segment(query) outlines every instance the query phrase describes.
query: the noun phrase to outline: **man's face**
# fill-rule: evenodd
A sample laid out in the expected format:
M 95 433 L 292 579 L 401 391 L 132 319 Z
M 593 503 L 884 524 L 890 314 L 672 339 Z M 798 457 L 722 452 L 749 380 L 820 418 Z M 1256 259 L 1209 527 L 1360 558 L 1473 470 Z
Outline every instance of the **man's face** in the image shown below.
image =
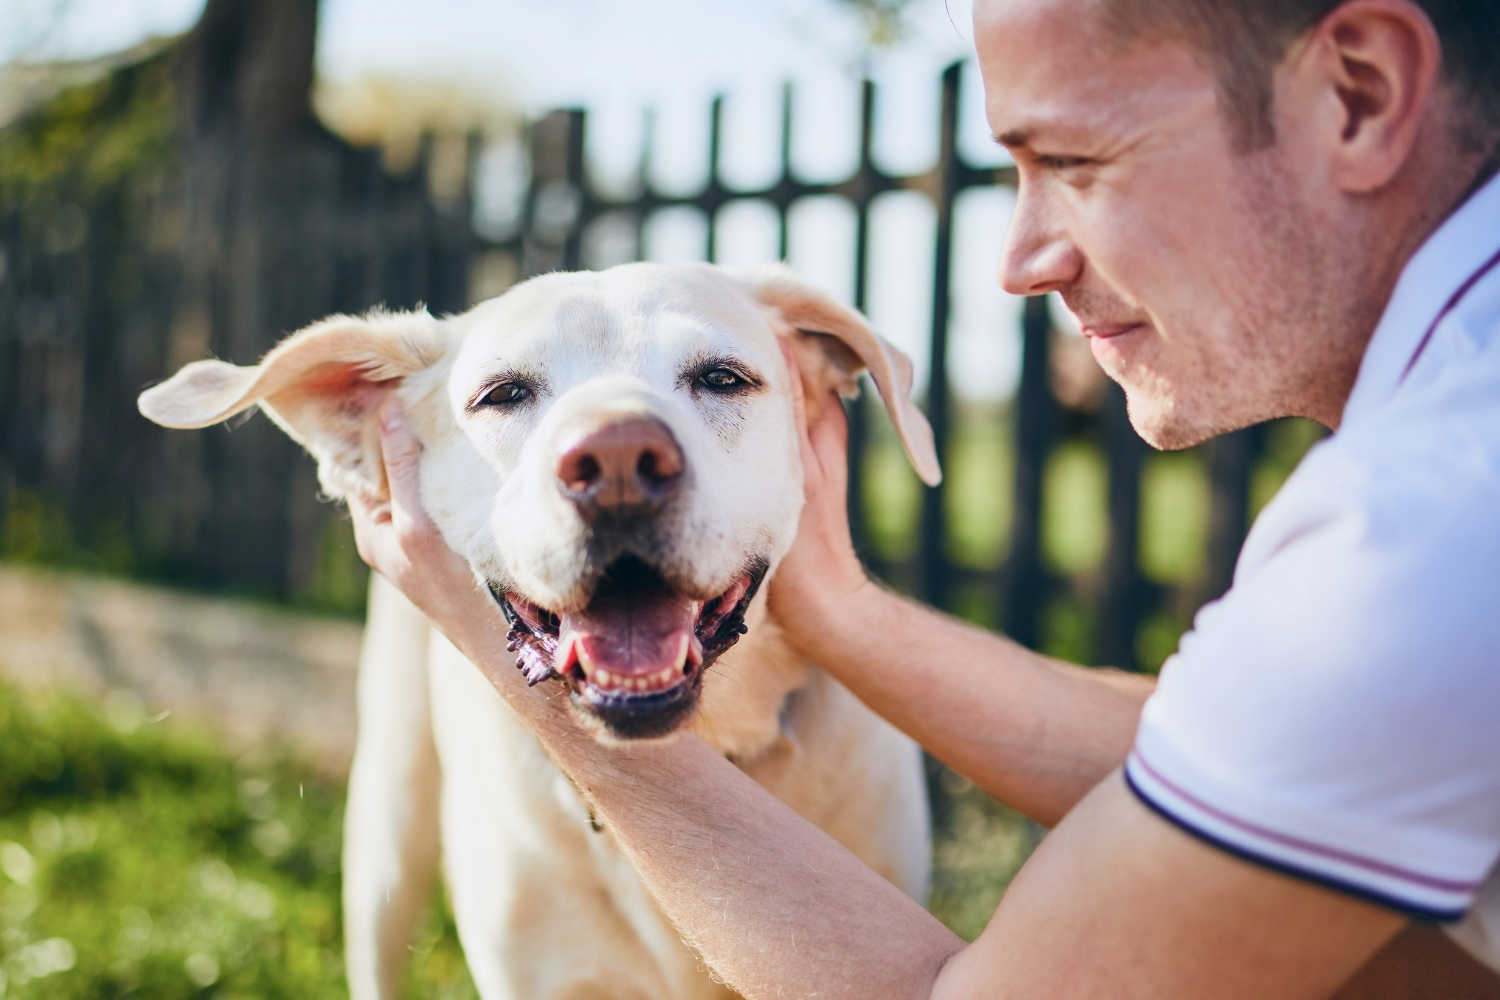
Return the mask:
M 1146 440 L 1161 448 L 1184 448 L 1215 434 L 1286 413 L 1308 412 L 1306 397 L 1328 373 L 1319 334 L 1337 265 L 1328 242 L 1336 226 L 1306 206 L 1316 203 L 1319 181 L 1295 136 L 1261 152 L 1238 153 L 1219 109 L 1213 77 L 1182 44 L 1153 40 L 1125 43 L 1103 30 L 1090 0 L 978 0 L 975 9 L 976 42 L 985 83 L 987 117 L 995 135 L 1013 151 L 1021 175 L 1018 201 L 1001 256 L 1000 283 L 1015 295 L 1058 291 L 1088 337 L 1096 359 L 1126 390 L 1132 422 Z

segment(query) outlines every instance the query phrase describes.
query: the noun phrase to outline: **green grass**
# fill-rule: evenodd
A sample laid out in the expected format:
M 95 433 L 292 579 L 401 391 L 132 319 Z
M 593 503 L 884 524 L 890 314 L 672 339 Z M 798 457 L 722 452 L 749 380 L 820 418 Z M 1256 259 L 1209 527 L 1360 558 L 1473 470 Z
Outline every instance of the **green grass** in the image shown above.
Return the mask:
M 26 695 L 0 684 L 0 998 L 7 1000 L 313 1000 L 347 996 L 342 964 L 338 867 L 343 782 L 321 775 L 286 752 L 269 750 L 235 758 L 206 733 L 122 711 L 64 694 Z M 936 834 L 933 911 L 958 933 L 972 939 L 982 928 L 1036 837 L 1033 828 L 949 771 L 939 777 L 943 817 Z M 407 997 L 470 1000 L 476 996 L 446 908 L 437 894 L 412 945 Z
M 1143 575 L 1156 583 L 1178 585 L 1192 584 L 1204 569 L 1206 561 L 1210 499 L 1210 485 L 1207 470 L 1199 455 L 1193 452 L 1150 453 L 1143 465 L 1141 483 L 1141 514 L 1138 556 Z
M 69 696 L 26 697 L 0 686 L 0 977 L 0 997 L 43 1000 L 134 998 L 157 1000 L 345 997 L 339 918 L 339 868 L 342 782 L 327 779 L 283 752 L 265 752 L 234 759 L 208 735 L 162 723 L 140 722 Z M 410 996 L 454 998 L 473 996 L 450 925 L 434 912 L 416 942 Z
M 934 867 L 929 909 L 952 930 L 969 942 L 978 936 L 995 911 L 1007 886 L 1038 843 L 1043 830 L 985 794 L 962 776 L 942 767 L 938 768 L 936 797 L 942 805 L 934 819 Z
M 1042 551 L 1048 567 L 1066 576 L 1091 573 L 1102 564 L 1108 543 L 1108 470 L 1102 453 L 1093 445 L 1074 441 L 1061 444 L 1048 458 L 1043 475 Z
M 1013 450 L 1009 422 L 1003 419 L 998 407 L 992 407 L 958 423 L 949 446 L 945 469 L 947 484 L 945 499 L 948 533 L 946 548 L 949 559 L 956 565 L 979 569 L 992 569 L 1001 565 L 1008 553 L 1013 493 Z

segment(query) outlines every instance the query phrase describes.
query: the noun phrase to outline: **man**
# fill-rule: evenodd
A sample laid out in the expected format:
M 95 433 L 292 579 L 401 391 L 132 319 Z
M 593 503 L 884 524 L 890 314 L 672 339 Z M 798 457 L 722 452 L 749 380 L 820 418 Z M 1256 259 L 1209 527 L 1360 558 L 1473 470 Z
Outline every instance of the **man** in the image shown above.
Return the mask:
M 1001 264 L 1002 284 L 1017 295 L 1060 291 L 1106 370 L 1126 387 L 1133 424 L 1154 445 L 1179 448 L 1273 416 L 1304 414 L 1338 431 L 1312 453 L 1255 525 L 1229 595 L 1203 613 L 1155 688 L 1144 679 L 1065 666 L 893 596 L 867 581 L 851 549 L 844 514 L 844 436 L 836 406 L 804 439 L 808 502 L 796 546 L 778 571 L 771 597 L 794 639 L 875 709 L 987 791 L 1055 829 L 1018 875 L 984 934 L 969 946 L 694 738 L 643 748 L 603 750 L 516 676 L 504 651 L 505 623 L 421 513 L 415 494 L 415 445 L 395 412 L 385 415 L 392 509 L 354 508 L 362 553 L 420 605 L 486 673 L 602 816 L 662 905 L 718 974 L 746 996 L 1327 998 L 1416 918 L 1461 921 L 1454 932 L 1473 954 L 1500 968 L 1500 652 L 1500 181 L 1492 181 L 1500 132 L 1500 12 L 1486 0 L 979 0 L 974 23 L 992 129 L 1014 153 L 1022 181 Z

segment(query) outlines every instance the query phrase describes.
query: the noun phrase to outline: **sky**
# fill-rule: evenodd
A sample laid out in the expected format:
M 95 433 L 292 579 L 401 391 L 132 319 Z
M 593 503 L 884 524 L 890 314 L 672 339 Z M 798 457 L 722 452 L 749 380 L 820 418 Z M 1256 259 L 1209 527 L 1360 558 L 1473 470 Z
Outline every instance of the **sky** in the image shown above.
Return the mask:
M 806 180 L 835 180 L 848 174 L 856 161 L 858 80 L 868 73 L 878 86 L 874 155 L 879 166 L 898 175 L 928 170 L 937 155 L 938 76 L 947 64 L 971 56 L 970 0 L 912 0 L 899 45 L 872 51 L 858 20 L 834 0 L 371 0 L 322 0 L 317 58 L 320 78 L 336 82 L 375 76 L 454 85 L 532 115 L 560 106 L 588 107 L 590 171 L 605 184 L 625 184 L 639 161 L 647 107 L 655 113 L 653 182 L 664 189 L 692 191 L 706 179 L 708 105 L 715 94 L 726 94 L 722 178 L 731 188 L 752 189 L 772 180 L 777 170 L 781 86 L 794 85 L 792 169 Z M 994 277 L 1000 242 L 1013 200 L 1007 191 L 971 191 L 957 211 L 949 373 L 958 393 L 973 399 L 1001 399 L 1011 391 L 1019 369 L 1019 301 L 1000 292 Z M 0 0 L 0 59 L 86 58 L 189 28 L 204 0 Z M 930 321 L 933 210 L 921 195 L 887 194 L 873 209 L 868 311 L 880 331 L 914 357 L 923 382 Z M 851 294 L 853 216 L 846 205 L 827 199 L 797 205 L 790 226 L 790 264 L 845 299 Z M 774 217 L 763 204 L 730 204 L 719 220 L 718 260 L 752 264 L 776 254 Z M 984 122 L 978 73 L 965 66 L 960 150 L 976 166 L 1005 162 Z M 678 212 L 653 221 L 647 232 L 648 256 L 682 260 L 704 253 L 704 221 Z

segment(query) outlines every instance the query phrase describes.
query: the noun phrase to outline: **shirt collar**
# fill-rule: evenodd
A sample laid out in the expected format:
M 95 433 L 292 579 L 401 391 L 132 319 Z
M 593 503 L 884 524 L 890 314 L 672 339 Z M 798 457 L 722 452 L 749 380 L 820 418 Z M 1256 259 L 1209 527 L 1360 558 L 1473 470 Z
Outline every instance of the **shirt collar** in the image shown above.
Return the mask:
M 1456 290 L 1500 247 L 1500 175 L 1495 176 L 1470 196 L 1424 243 L 1405 266 L 1366 349 L 1355 384 L 1342 415 L 1341 428 L 1373 412 L 1392 397 L 1423 335 Z

